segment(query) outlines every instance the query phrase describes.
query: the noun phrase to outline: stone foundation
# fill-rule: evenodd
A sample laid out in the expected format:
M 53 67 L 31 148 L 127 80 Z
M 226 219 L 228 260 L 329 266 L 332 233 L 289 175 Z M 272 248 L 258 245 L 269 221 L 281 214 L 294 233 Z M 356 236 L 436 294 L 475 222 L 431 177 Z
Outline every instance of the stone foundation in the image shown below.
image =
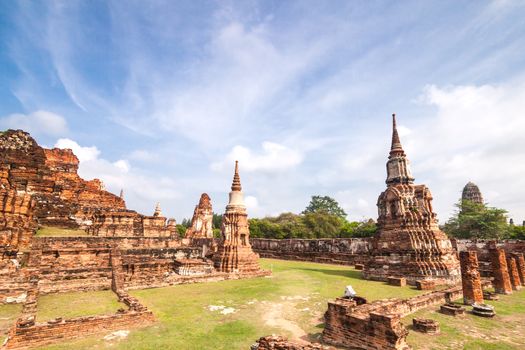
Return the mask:
M 460 287 L 454 287 L 443 291 L 436 291 L 405 300 L 397 299 L 386 299 L 360 305 L 354 300 L 343 298 L 338 298 L 334 301 L 328 303 L 328 309 L 325 315 L 325 328 L 323 332 L 323 341 L 331 345 L 369 350 L 396 349 L 410 349 L 405 341 L 408 331 L 400 321 L 402 317 L 429 306 L 439 304 L 451 299 L 455 299 L 461 296 L 462 292 Z
M 303 342 L 294 342 L 290 341 L 285 337 L 273 335 L 269 336 L 262 337 L 256 341 L 256 343 L 251 346 L 249 350 L 321 350 L 326 348 L 319 344 L 314 344 Z
M 82 317 L 64 320 L 58 319 L 25 327 L 21 325 L 13 328 L 9 334 L 5 349 L 21 349 L 34 348 L 58 342 L 100 333 L 107 333 L 112 331 L 146 326 L 154 322 L 154 317 L 151 311 L 129 311 L 113 315 Z
M 437 321 L 429 319 L 414 318 L 413 321 L 413 328 L 414 330 L 422 333 L 431 334 L 438 334 L 440 333 L 440 329 L 439 324 Z
M 387 282 L 389 285 L 398 286 L 406 286 L 407 283 L 405 278 L 401 277 L 389 277 L 387 281 Z
M 447 304 L 441 306 L 440 308 L 440 312 L 444 314 L 456 317 L 457 316 L 461 316 L 465 315 L 466 309 L 462 306 L 451 303 L 447 303 Z

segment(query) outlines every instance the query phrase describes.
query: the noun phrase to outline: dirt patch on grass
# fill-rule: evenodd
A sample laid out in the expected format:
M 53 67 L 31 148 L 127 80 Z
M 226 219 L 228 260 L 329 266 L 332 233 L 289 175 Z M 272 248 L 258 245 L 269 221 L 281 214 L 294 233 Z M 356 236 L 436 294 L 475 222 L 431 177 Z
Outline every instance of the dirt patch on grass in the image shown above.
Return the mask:
M 302 338 L 306 338 L 307 334 L 297 323 L 286 318 L 285 319 L 285 315 L 293 312 L 294 306 L 295 303 L 291 302 L 276 303 L 272 302 L 267 302 L 269 303 L 265 303 L 266 309 L 266 313 L 263 313 L 263 318 L 266 324 L 266 325 L 286 330 L 291 334 L 292 339 L 302 341 L 301 337 Z

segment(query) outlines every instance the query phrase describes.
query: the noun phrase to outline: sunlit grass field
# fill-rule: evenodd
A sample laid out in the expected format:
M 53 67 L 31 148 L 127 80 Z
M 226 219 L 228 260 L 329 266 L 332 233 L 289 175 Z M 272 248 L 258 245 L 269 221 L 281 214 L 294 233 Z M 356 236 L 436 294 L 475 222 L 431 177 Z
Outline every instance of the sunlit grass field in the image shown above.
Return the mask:
M 323 328 L 322 318 L 327 306 L 327 301 L 343 294 L 345 285 L 352 285 L 357 292 L 369 300 L 394 297 L 405 298 L 422 293 L 410 287 L 396 287 L 377 282 L 362 280 L 360 272 L 350 267 L 302 262 L 261 259 L 262 267 L 273 271 L 272 277 L 175 286 L 134 291 L 130 292 L 153 311 L 158 322 L 152 326 L 132 330 L 127 338 L 119 340 L 103 340 L 104 334 L 70 342 L 49 346 L 46 349 L 185 349 L 247 349 L 259 337 L 274 333 L 314 341 L 318 340 Z M 420 312 L 416 315 L 434 318 L 441 323 L 442 335 L 435 336 L 419 335 L 412 331 L 408 341 L 417 349 L 461 349 L 463 345 L 467 349 L 509 349 L 523 349 L 519 339 L 523 335 L 512 332 L 517 321 L 521 326 L 525 322 L 524 307 L 524 291 L 510 296 L 503 296 L 495 303 L 498 315 L 493 321 L 470 316 L 460 320 L 434 313 L 437 306 Z M 63 295 L 48 296 L 57 300 L 47 303 L 53 306 L 53 312 L 40 308 L 47 308 L 46 303 L 39 303 L 39 315 L 54 316 L 78 307 L 71 304 L 70 298 L 62 300 Z M 500 337 L 485 339 L 479 333 L 466 334 L 465 332 L 480 326 L 484 334 L 492 334 L 492 329 L 507 330 L 507 338 Z M 91 313 L 94 308 L 83 305 L 77 315 Z M 406 325 L 411 325 L 412 315 L 404 320 Z M 512 324 L 502 325 L 502 321 L 514 319 Z M 84 294 L 89 298 L 91 291 Z

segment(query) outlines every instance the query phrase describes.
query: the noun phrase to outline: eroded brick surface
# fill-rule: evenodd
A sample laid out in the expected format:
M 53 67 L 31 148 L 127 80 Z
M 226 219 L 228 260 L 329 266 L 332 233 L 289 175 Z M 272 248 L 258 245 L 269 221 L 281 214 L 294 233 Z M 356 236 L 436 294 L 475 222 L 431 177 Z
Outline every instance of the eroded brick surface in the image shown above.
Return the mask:
M 387 164 L 387 189 L 379 196 L 377 204 L 379 213 L 378 222 L 378 232 L 372 240 L 371 258 L 367 262 L 363 271 L 363 276 L 368 279 L 381 280 L 386 281 L 389 276 L 402 277 L 406 278 L 408 283 L 414 284 L 416 280 L 433 280 L 440 284 L 460 282 L 459 263 L 450 241 L 444 232 L 439 229 L 437 220 L 432 205 L 432 195 L 429 189 L 424 185 L 415 185 L 409 166 L 409 162 L 401 145 L 397 131 L 394 115 L 392 142 L 389 158 Z
M 479 271 L 477 256 L 476 251 L 464 251 L 459 254 L 460 259 L 463 294 L 463 299 L 465 304 L 470 305 L 474 303 L 483 303 L 483 293 L 481 285 L 481 279 Z

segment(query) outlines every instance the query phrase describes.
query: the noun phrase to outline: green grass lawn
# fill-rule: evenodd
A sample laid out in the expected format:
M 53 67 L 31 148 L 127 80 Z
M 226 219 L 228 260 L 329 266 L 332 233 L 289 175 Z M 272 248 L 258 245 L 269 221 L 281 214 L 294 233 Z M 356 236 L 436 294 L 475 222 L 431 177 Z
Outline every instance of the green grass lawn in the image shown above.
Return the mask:
M 42 322 L 59 317 L 66 318 L 71 318 L 83 316 L 111 314 L 116 313 L 119 308 L 127 308 L 124 304 L 118 302 L 116 294 L 109 290 L 105 291 L 73 292 L 45 295 L 38 297 L 37 318 L 37 322 Z
M 444 315 L 438 312 L 439 306 L 435 306 L 415 313 L 404 318 L 403 321 L 407 326 L 411 324 L 414 317 L 430 318 L 439 322 L 442 334 L 430 336 L 412 331 L 408 337 L 408 341 L 415 349 L 428 350 L 456 349 L 475 350 L 512 350 L 525 349 L 525 289 L 510 295 L 500 295 L 499 301 L 486 301 L 486 303 L 495 306 L 496 316 L 492 318 L 485 318 L 476 316 L 467 312 L 466 316 L 460 318 Z M 466 306 L 467 311 L 471 311 L 471 307 Z
M 16 320 L 20 314 L 22 310 L 22 304 L 8 304 L 4 305 L 0 305 L 0 345 L 3 341 L 9 330 L 14 324 Z
M 327 301 L 343 294 L 345 286 L 351 284 L 357 292 L 371 300 L 388 297 L 411 297 L 421 292 L 408 287 L 393 287 L 381 282 L 364 281 L 361 277 L 361 273 L 349 267 L 302 262 L 261 259 L 261 265 L 266 269 L 272 269 L 273 277 L 183 285 L 134 291 L 130 292 L 153 311 L 158 321 L 155 325 L 143 329 L 133 330 L 127 339 L 111 344 L 97 336 L 67 344 L 47 347 L 50 349 L 82 349 L 111 347 L 117 349 L 147 349 L 151 348 L 172 349 L 247 349 L 259 337 L 273 333 L 291 336 L 297 335 L 313 340 L 317 340 L 322 330 L 322 316 L 327 307 Z M 222 314 L 221 309 L 212 311 L 208 308 L 212 305 L 234 309 L 234 313 Z
M 70 237 L 81 236 L 85 236 L 88 234 L 84 230 L 76 229 L 67 229 L 63 228 L 46 226 L 42 226 L 37 230 L 36 235 L 38 237 Z
M 152 349 L 247 349 L 258 338 L 272 333 L 316 341 L 323 329 L 322 317 L 327 307 L 327 301 L 342 295 L 345 285 L 352 285 L 356 291 L 370 301 L 383 298 L 406 298 L 422 293 L 410 287 L 394 287 L 381 282 L 366 281 L 361 278 L 361 272 L 344 266 L 265 259 L 261 259 L 262 268 L 273 270 L 273 277 L 174 286 L 170 287 L 141 290 L 130 292 L 153 311 L 158 321 L 155 325 L 140 329 L 132 330 L 128 337 L 122 340 L 107 341 L 103 339 L 104 334 L 66 343 L 46 347 L 46 349 Z M 409 340 L 416 348 L 433 349 L 432 344 L 461 344 L 465 334 L 454 322 L 470 329 L 479 326 L 487 332 L 492 326 L 503 329 L 507 327 L 507 335 L 513 332 L 511 326 L 499 324 L 503 317 L 516 318 L 520 324 L 524 324 L 523 293 L 501 298 L 496 304 L 500 319 L 488 320 L 469 317 L 462 321 L 447 317 L 440 321 L 444 336 L 420 336 L 411 331 Z M 486 349 L 477 345 L 485 339 L 473 337 L 466 349 Z M 412 316 L 408 316 L 405 324 L 410 324 Z M 431 311 L 420 311 L 421 316 Z M 462 349 L 458 346 L 449 348 Z

